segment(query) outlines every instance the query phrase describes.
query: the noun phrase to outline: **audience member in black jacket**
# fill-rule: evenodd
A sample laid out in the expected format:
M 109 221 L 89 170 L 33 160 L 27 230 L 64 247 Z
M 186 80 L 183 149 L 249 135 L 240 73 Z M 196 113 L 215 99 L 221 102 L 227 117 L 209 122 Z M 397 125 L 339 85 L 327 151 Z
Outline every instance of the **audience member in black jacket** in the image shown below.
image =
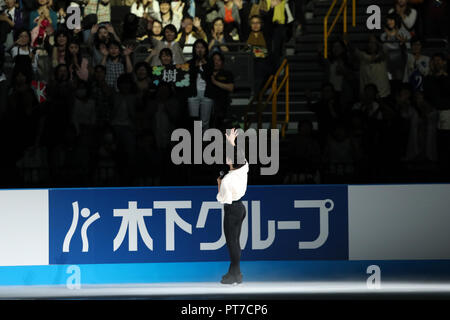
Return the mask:
M 211 76 L 213 72 L 212 66 L 208 59 L 209 52 L 207 43 L 203 39 L 199 39 L 194 42 L 193 49 L 193 58 L 189 62 L 190 85 L 187 91 L 189 114 L 192 120 L 200 119 L 202 122 L 202 127 L 204 130 L 209 128 L 211 115 L 213 106 L 213 102 L 212 97 L 207 94 L 208 89 L 211 85 Z

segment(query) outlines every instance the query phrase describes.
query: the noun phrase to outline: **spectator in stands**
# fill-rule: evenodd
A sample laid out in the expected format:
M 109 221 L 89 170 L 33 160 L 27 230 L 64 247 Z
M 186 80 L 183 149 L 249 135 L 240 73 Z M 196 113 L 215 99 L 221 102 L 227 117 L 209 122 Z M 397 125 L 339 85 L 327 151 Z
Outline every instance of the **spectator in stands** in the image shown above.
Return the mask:
M 8 97 L 6 116 L 8 120 L 9 136 L 14 138 L 14 143 L 18 149 L 23 151 L 27 148 L 37 146 L 38 142 L 38 129 L 40 122 L 41 113 L 38 101 L 31 85 L 32 76 L 31 69 L 28 64 L 28 68 L 20 66 L 12 71 L 11 86 L 12 89 Z
M 256 15 L 249 18 L 250 27 L 250 31 L 246 39 L 246 43 L 249 45 L 254 57 L 254 77 L 255 85 L 254 87 L 255 93 L 258 93 L 262 88 L 271 70 L 270 63 L 268 59 L 269 55 L 269 49 L 268 44 L 270 44 L 269 37 L 263 31 L 263 21 L 261 17 Z
M 226 46 L 226 43 L 230 43 L 234 41 L 233 40 L 230 34 L 224 31 L 224 20 L 220 17 L 213 20 L 209 46 L 208 47 L 210 53 L 221 52 L 227 52 L 231 50 Z
M 450 87 L 450 80 L 447 69 L 447 63 L 446 56 L 442 53 L 435 53 L 432 58 L 430 65 L 430 72 L 426 78 L 425 76 L 424 87 L 424 91 L 426 100 L 430 102 L 433 106 L 439 110 L 446 110 L 450 109 L 450 90 L 447 89 Z M 448 125 L 450 130 L 450 121 L 446 125 Z
M 378 90 L 374 84 L 368 84 L 364 89 L 361 101 L 354 104 L 352 111 L 351 116 L 358 115 L 357 117 L 362 121 L 362 126 L 365 131 L 364 133 L 359 134 L 360 138 L 358 145 L 360 150 L 364 151 L 369 161 L 369 170 L 373 170 L 379 164 L 379 160 L 383 152 L 383 148 L 381 144 L 381 139 L 383 127 L 383 110 L 382 103 L 379 99 Z M 370 147 L 365 148 L 366 145 Z
M 438 160 L 437 155 L 437 127 L 439 119 L 439 113 L 429 102 L 425 100 L 423 92 L 417 91 L 414 95 L 414 104 L 419 116 L 418 131 L 418 144 L 419 154 L 422 159 L 434 162 Z
M 157 20 L 153 20 L 151 31 L 151 38 L 161 41 L 163 40 L 164 36 L 162 32 L 163 29 L 162 24 L 161 22 Z
M 151 72 L 150 66 L 146 62 L 142 61 L 135 64 L 134 69 L 134 80 L 136 84 L 136 91 L 138 102 L 136 113 L 137 122 L 136 123 L 136 130 L 138 137 L 138 143 L 139 141 L 139 137 L 143 135 L 145 130 L 149 127 L 148 125 L 148 119 L 146 119 L 146 111 L 147 105 L 146 100 L 155 89 L 150 76 Z
M 55 67 L 60 64 L 67 64 L 67 59 L 69 55 L 67 52 L 68 50 L 69 34 L 66 30 L 62 29 L 63 30 L 57 30 L 54 35 L 55 44 L 54 45 L 51 52 L 52 63 L 52 67 Z
M 132 13 L 129 13 L 125 15 L 125 16 L 122 23 L 122 33 L 121 42 L 135 42 L 137 38 L 139 25 L 139 19 L 136 15 Z
M 83 30 L 82 26 L 80 24 L 80 27 L 78 28 L 73 29 L 71 33 L 71 38 L 72 40 L 76 40 L 80 45 L 84 43 L 85 43 L 85 33 Z M 86 43 L 88 39 L 88 35 L 86 38 Z M 89 30 L 84 30 L 89 32 L 91 31 Z
M 355 167 L 357 160 L 361 157 L 357 153 L 358 149 L 343 122 L 338 121 L 328 137 L 323 152 L 323 160 L 326 165 L 327 163 L 326 173 L 330 182 L 337 183 L 344 181 L 351 181 L 355 173 Z
M 380 164 L 380 160 L 385 151 L 380 142 L 380 131 L 372 132 L 370 126 L 366 120 L 366 116 L 359 110 L 353 110 L 349 115 L 348 128 L 348 132 L 352 140 L 355 153 L 356 166 L 355 168 L 358 172 L 358 178 L 365 179 L 364 175 L 371 171 L 376 175 Z
M 136 40 L 140 41 L 143 44 L 150 44 L 150 46 L 153 46 L 153 39 L 161 41 L 163 38 L 162 29 L 162 25 L 160 21 L 156 20 L 148 20 L 147 25 L 147 34 L 146 34 Z
M 109 41 L 114 40 L 120 43 L 120 39 L 116 33 L 112 25 L 110 24 L 104 24 L 100 25 L 96 24 L 92 26 L 88 40 L 88 45 L 91 50 L 92 62 L 93 66 L 99 65 L 103 57 L 102 52 L 103 48 L 107 48 Z
M 419 117 L 417 112 L 412 103 L 412 91 L 409 84 L 402 84 L 395 94 L 395 107 L 400 117 L 399 128 L 399 135 L 401 139 L 398 147 L 402 152 L 402 160 L 410 161 L 415 160 L 419 153 L 418 138 L 418 127 Z
M 31 59 L 33 71 L 34 74 L 37 74 L 38 70 L 38 55 L 35 50 L 31 49 L 31 38 L 29 31 L 23 29 L 18 31 L 15 37 L 15 44 L 9 51 L 11 56 L 15 61 L 17 56 L 29 56 Z
M 96 123 L 95 97 L 92 96 L 89 84 L 86 81 L 75 79 L 74 83 L 75 91 L 75 96 L 73 108 L 71 111 L 71 118 L 77 139 L 77 149 L 80 161 L 77 165 L 79 167 L 84 171 L 89 173 L 89 177 L 92 175 L 94 167 L 94 161 L 96 150 Z
M 207 87 L 207 91 L 205 92 L 205 96 L 212 98 L 214 102 L 213 121 L 214 127 L 223 131 L 225 128 L 225 121 L 229 115 L 229 109 L 231 105 L 231 99 L 230 95 L 234 90 L 234 77 L 232 73 L 224 68 L 225 64 L 225 58 L 223 54 L 218 52 L 212 54 L 213 70 L 211 80 L 212 85 Z M 204 128 L 208 128 L 207 124 Z
M 441 169 L 445 177 L 449 177 L 450 150 L 448 146 L 450 145 L 450 89 L 450 80 L 447 69 L 447 63 L 446 56 L 442 53 L 435 53 L 432 57 L 429 76 L 425 77 L 424 86 L 424 91 L 425 99 L 430 102 L 432 106 L 438 110 L 439 114 L 439 119 L 437 137 L 437 144 L 439 161 L 441 164 Z
M 168 153 L 168 149 L 170 144 L 170 137 L 172 132 L 176 127 L 179 121 L 180 111 L 180 106 L 173 90 L 173 86 L 169 83 L 162 82 L 157 88 L 155 101 L 153 102 L 155 106 L 155 113 L 153 119 L 153 135 L 154 135 L 157 148 L 162 154 Z
M 137 185 L 140 186 L 160 186 L 161 169 L 164 165 L 162 160 L 161 153 L 157 150 L 155 138 L 150 130 L 145 132 L 137 139 L 138 143 L 137 148 L 139 156 L 137 160 L 139 164 L 137 164 L 139 173 Z
M 425 0 L 424 27 L 424 33 L 426 37 L 435 38 L 447 38 L 448 40 L 449 35 L 450 25 L 450 21 L 448 18 L 450 14 L 450 4 L 448 0 Z
M 241 24 L 240 11 L 243 5 L 241 0 L 236 1 L 234 0 L 208 0 L 211 7 L 218 6 L 218 17 L 222 18 L 224 23 L 224 33 L 231 35 L 234 40 L 240 40 L 240 30 Z
M 321 162 L 321 154 L 320 145 L 313 133 L 313 123 L 309 120 L 300 120 L 298 123 L 297 132 L 292 143 L 292 153 L 289 158 L 289 162 L 287 174 L 285 177 L 285 182 L 294 184 L 301 183 L 319 183 L 319 173 Z
M 18 178 L 16 170 L 16 163 L 23 154 L 22 145 L 18 144 L 16 135 L 21 133 L 15 131 L 18 129 L 15 122 L 11 119 L 15 119 L 19 109 L 27 99 L 20 100 L 25 95 L 32 97 L 34 94 L 31 87 L 32 73 L 31 61 L 29 57 L 23 57 L 24 62 L 16 65 L 12 71 L 11 76 L 10 91 L 6 95 L 5 103 L 1 106 L 0 121 L 0 148 L 4 151 L 2 157 L 0 157 L 0 170 L 2 177 L 0 183 L 2 186 L 15 185 Z M 6 81 L 2 81 L 4 84 Z
M 249 18 L 250 30 L 249 34 L 246 38 L 246 43 L 251 46 L 252 51 L 255 58 L 267 58 L 269 50 L 268 43 L 267 39 L 266 41 L 267 35 L 263 31 L 263 21 L 261 17 L 256 15 Z
M 9 177 L 14 178 L 17 165 L 24 167 L 30 162 L 31 154 L 35 155 L 36 160 L 38 148 L 40 141 L 40 133 L 42 129 L 41 112 L 38 101 L 34 92 L 31 86 L 31 79 L 32 73 L 29 58 L 27 67 L 23 64 L 13 70 L 11 81 L 11 91 L 8 97 L 5 114 L 1 118 L 1 122 L 2 136 L 7 138 L 1 143 L 2 149 L 5 148 L 1 159 L 2 171 L 7 169 L 7 172 L 2 172 L 2 179 L 12 184 L 17 182 L 17 175 L 15 181 L 8 181 Z
M 51 0 L 37 0 L 38 8 L 30 13 L 29 25 L 29 29 L 33 34 L 33 29 L 40 26 L 38 25 L 45 20 L 46 20 L 48 24 L 44 24 L 42 28 L 52 27 L 53 31 L 57 31 L 57 17 L 56 13 L 51 8 Z
M 160 52 L 159 57 L 159 61 L 161 61 L 161 65 L 152 67 L 152 74 L 153 84 L 157 86 L 163 83 L 169 83 L 173 87 L 173 91 L 175 91 L 180 102 L 184 102 L 186 98 L 184 93 L 185 89 L 185 86 L 181 85 L 181 81 L 184 81 L 190 78 L 189 77 L 186 71 L 187 71 L 187 64 L 179 65 L 175 65 L 173 59 L 172 51 L 168 48 L 163 48 Z
M 130 56 L 133 50 L 131 46 L 126 47 L 123 51 L 123 53 L 120 45 L 121 44 L 113 40 L 108 43 L 108 48 L 103 48 L 101 52 L 102 52 L 103 56 L 101 63 L 103 65 L 106 67 L 106 81 L 109 86 L 117 90 L 118 90 L 117 83 L 117 78 L 124 73 L 132 73 L 133 68 Z
M 92 95 L 95 99 L 96 113 L 96 118 L 97 126 L 100 132 L 104 129 L 109 125 L 111 117 L 111 107 L 113 99 L 114 89 L 107 85 L 106 78 L 106 67 L 102 65 L 97 65 L 94 69 L 94 78 L 92 84 Z
M 185 16 L 182 21 L 182 31 L 178 33 L 178 36 L 176 40 L 182 48 L 186 61 L 192 57 L 193 47 L 194 42 L 198 39 L 202 39 L 207 41 L 207 35 L 203 30 L 201 24 L 201 19 L 197 17 L 193 18 L 189 16 Z
M 65 0 L 56 0 L 56 3 L 54 3 L 54 7 L 57 17 L 57 29 L 64 28 L 66 27 L 66 18 L 67 14 L 66 11 L 67 7 L 66 2 Z
M 179 118 L 181 114 L 179 99 L 177 99 L 172 83 L 162 83 L 157 87 L 156 98 L 151 103 L 153 108 L 152 113 L 153 113 L 151 127 L 151 131 L 154 138 L 156 151 L 154 158 L 158 165 L 158 173 L 154 174 L 162 179 L 166 183 L 174 183 L 172 179 L 176 179 L 174 168 L 171 166 L 170 153 L 171 134 L 174 129 L 178 127 Z
M 155 11 L 153 5 L 149 5 L 149 14 L 151 18 L 156 20 L 161 21 L 163 28 L 170 24 L 174 25 L 176 29 L 176 34 L 180 30 L 183 13 L 184 5 L 185 5 L 183 1 L 178 1 L 178 4 L 172 8 L 171 5 L 172 0 L 159 0 L 159 12 Z M 149 0 L 152 1 L 157 1 L 155 0 Z
M 296 32 L 295 34 L 297 37 L 307 32 L 306 14 L 307 6 L 312 1 L 308 0 L 295 0 L 295 12 L 296 28 Z
M 188 61 L 189 65 L 190 85 L 188 91 L 188 105 L 190 117 L 194 120 L 200 118 L 202 122 L 202 128 L 206 130 L 209 126 L 214 101 L 209 96 L 205 95 L 212 84 L 211 79 L 212 71 L 213 67 L 209 61 L 208 58 L 209 53 L 207 44 L 204 40 L 200 39 L 195 41 L 194 46 L 193 58 Z
M 329 134 L 334 130 L 334 126 L 337 121 L 342 118 L 342 109 L 338 101 L 333 85 L 330 83 L 323 83 L 321 90 L 321 95 L 319 101 L 312 104 L 309 96 L 308 99 L 308 109 L 315 113 L 317 119 L 318 125 L 318 137 L 320 145 L 323 147 L 326 141 Z
M 169 48 L 172 52 L 173 60 L 174 64 L 183 64 L 185 61 L 182 50 L 179 43 L 175 41 L 177 33 L 175 26 L 168 24 L 163 30 L 164 37 L 162 41 L 159 41 L 154 39 L 152 40 L 154 47 L 151 52 L 149 56 L 145 60 L 146 62 L 153 66 L 161 65 L 161 60 L 160 62 L 159 55 L 160 51 L 164 48 Z
M 360 67 L 360 90 L 361 94 L 367 84 L 372 83 L 377 86 L 380 98 L 387 98 L 390 94 L 391 90 L 388 75 L 386 55 L 381 45 L 377 40 L 375 36 L 371 35 L 369 37 L 366 51 L 362 51 L 352 46 L 350 42 L 347 42 L 352 53 L 358 58 Z
M 22 29 L 23 25 L 23 17 L 22 10 L 16 6 L 16 0 L 5 0 L 6 7 L 4 12 L 0 14 L 0 50 L 9 49 L 14 43 L 14 37 L 16 32 Z
M 417 16 L 417 11 L 408 4 L 408 0 L 395 0 L 394 4 L 394 8 L 391 8 L 388 12 L 389 14 L 396 13 L 400 17 L 401 21 L 401 25 L 399 29 L 404 29 L 403 33 L 409 32 L 411 36 L 415 36 L 416 30 L 415 30 L 418 14 Z
M 100 141 L 97 152 L 97 166 L 95 178 L 96 184 L 101 186 L 105 185 L 107 186 L 114 185 L 114 183 L 117 183 L 117 143 L 115 138 L 114 133 L 110 128 L 106 128 L 100 132 Z
M 286 29 L 287 19 L 285 13 L 287 0 L 263 0 L 267 3 L 266 7 L 269 9 L 268 13 L 271 18 L 272 24 L 272 56 L 273 70 L 277 70 L 281 63 L 284 56 L 284 45 L 286 41 L 286 37 L 287 27 Z
M 410 38 L 409 32 L 400 28 L 401 24 L 399 16 L 397 14 L 393 13 L 387 16 L 384 32 L 381 34 L 380 38 L 383 45 L 383 49 L 386 54 L 387 67 L 390 75 L 390 79 L 394 82 L 400 82 L 403 80 L 405 67 L 407 42 Z
M 160 66 L 161 65 L 168 68 L 171 67 L 173 67 L 174 63 L 173 62 L 173 55 L 171 49 L 167 48 L 162 48 L 159 54 L 159 59 L 161 62 Z
M 70 71 L 71 77 L 72 80 L 76 76 L 79 80 L 87 81 L 89 76 L 89 62 L 87 58 L 82 56 L 79 42 L 75 40 L 71 40 L 68 44 L 68 52 L 67 50 L 68 55 L 66 59 Z
M 68 133 L 71 128 L 71 111 L 73 107 L 74 99 L 74 89 L 70 77 L 68 66 L 64 64 L 60 64 L 54 68 L 54 80 L 50 82 L 47 88 L 47 99 L 44 110 L 45 124 L 43 136 L 49 155 L 49 167 L 56 169 L 63 165 L 61 158 L 64 156 L 64 146 L 66 142 L 66 138 Z
M 333 86 L 339 102 L 342 106 L 346 107 L 351 105 L 355 99 L 355 89 L 358 85 L 358 80 L 355 74 L 354 67 L 350 57 L 349 51 L 346 44 L 343 40 L 336 40 L 332 45 L 328 60 L 323 58 L 323 46 L 319 51 L 319 55 L 320 63 L 324 65 L 328 76 L 328 80 Z
M 107 23 L 111 22 L 111 7 L 110 0 L 89 0 L 87 5 L 85 6 L 84 11 L 84 15 L 85 17 L 91 14 L 95 14 L 97 17 L 97 24 Z M 41 1 L 45 1 L 43 0 L 38 0 Z
M 37 11 L 38 16 L 34 20 L 34 21 L 30 23 L 34 25 L 31 29 L 31 43 L 33 47 L 42 47 L 48 42 L 49 38 L 54 32 L 56 30 L 52 24 L 52 17 L 50 17 L 50 12 L 47 6 L 41 6 Z M 33 11 L 32 14 L 33 17 Z
M 421 54 L 422 44 L 421 40 L 417 37 L 411 38 L 411 53 L 408 53 L 407 58 L 403 80 L 403 82 L 408 83 L 412 86 L 414 91 L 423 91 L 423 83 L 425 78 L 428 74 L 430 69 L 430 57 Z
M 149 12 L 149 6 L 153 5 L 152 4 L 152 2 L 148 0 L 136 0 L 132 5 L 130 11 L 131 13 L 136 15 L 137 17 L 142 18 L 148 19 L 149 17 L 148 10 Z
M 151 75 L 150 69 L 148 63 L 147 63 L 143 61 L 138 63 L 134 66 L 135 81 L 137 86 L 138 97 L 141 99 L 146 91 L 150 89 L 151 84 L 150 73 Z
M 135 85 L 132 74 L 121 74 L 117 80 L 118 91 L 114 96 L 111 114 L 111 125 L 114 131 L 117 143 L 117 147 L 120 158 L 119 168 L 120 170 L 121 183 L 129 183 L 133 181 L 136 173 L 134 169 L 136 145 L 136 137 L 135 133 L 136 125 L 136 109 L 138 105 L 138 99 L 136 94 Z
M 364 89 L 361 101 L 354 104 L 353 110 L 357 110 L 361 112 L 368 120 L 373 120 L 377 121 L 383 119 L 383 117 L 381 109 L 380 104 L 377 100 L 378 100 L 378 91 L 377 87 L 373 84 L 367 84 Z

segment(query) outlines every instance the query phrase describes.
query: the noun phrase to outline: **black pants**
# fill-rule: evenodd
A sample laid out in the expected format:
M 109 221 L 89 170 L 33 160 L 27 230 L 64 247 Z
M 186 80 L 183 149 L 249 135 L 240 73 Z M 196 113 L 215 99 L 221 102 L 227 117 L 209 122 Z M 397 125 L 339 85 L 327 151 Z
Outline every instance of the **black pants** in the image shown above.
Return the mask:
M 240 275 L 240 259 L 241 253 L 240 240 L 239 242 L 241 231 L 242 223 L 246 215 L 246 211 L 242 201 L 238 200 L 239 201 L 233 201 L 232 204 L 225 204 L 224 207 L 225 216 L 224 217 L 224 231 L 227 245 L 229 252 L 231 262 L 228 272 L 233 275 Z
M 11 31 L 11 27 L 10 26 L 7 22 L 3 21 L 0 21 L 0 42 L 2 45 L 6 41 L 8 33 Z
M 284 49 L 286 38 L 286 34 L 287 28 L 285 24 L 275 24 L 273 29 L 272 42 L 272 73 L 276 72 L 280 66 L 283 60 L 284 56 Z

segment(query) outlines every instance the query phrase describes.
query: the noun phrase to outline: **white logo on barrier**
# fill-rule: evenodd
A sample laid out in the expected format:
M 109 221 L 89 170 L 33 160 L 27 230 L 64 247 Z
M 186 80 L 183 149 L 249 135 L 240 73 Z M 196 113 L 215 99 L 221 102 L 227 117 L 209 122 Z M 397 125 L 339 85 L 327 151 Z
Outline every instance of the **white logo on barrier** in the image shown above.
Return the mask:
M 221 234 L 220 238 L 216 241 L 212 243 L 200 243 L 200 250 L 217 250 L 223 247 L 226 243 L 225 235 L 223 226 L 224 214 L 223 204 L 216 201 L 211 202 L 202 202 L 202 204 L 198 218 L 196 228 L 204 228 L 205 226 L 209 210 L 212 209 L 221 209 L 221 219 L 222 223 L 221 230 Z M 240 245 L 242 249 L 245 248 L 247 242 L 248 236 L 248 215 L 246 215 L 242 225 L 241 233 L 240 238 Z M 246 212 L 248 212 L 248 201 L 242 201 L 246 209 Z
M 137 201 L 128 201 L 128 209 L 114 209 L 112 214 L 116 217 L 122 217 L 121 225 L 118 233 L 113 241 L 113 250 L 116 251 L 121 245 L 124 239 L 125 235 L 128 229 L 128 251 L 137 251 L 137 229 L 139 229 L 139 232 L 146 246 L 151 250 L 153 250 L 153 240 L 148 233 L 144 220 L 144 216 L 152 216 L 152 209 L 137 209 Z
M 268 234 L 267 239 L 263 240 L 261 238 L 260 205 L 260 201 L 252 201 L 252 249 L 256 250 L 260 250 L 265 249 L 271 246 L 274 241 L 275 237 L 275 220 L 268 220 Z
M 328 200 L 295 200 L 294 205 L 295 208 L 320 208 L 319 216 L 320 222 L 320 226 L 319 228 L 320 232 L 318 238 L 313 241 L 305 242 L 299 242 L 299 249 L 316 249 L 322 246 L 326 241 L 328 237 L 329 233 L 329 212 L 333 210 L 334 204 L 332 200 L 326 199 Z
M 84 222 L 81 229 L 82 247 L 82 252 L 88 252 L 89 248 L 89 243 L 87 235 L 87 230 L 90 225 L 95 221 L 101 217 L 98 212 L 93 215 L 89 218 L 90 210 L 84 207 L 81 211 L 81 216 L 88 219 Z M 69 252 L 70 244 L 72 238 L 75 231 L 77 227 L 79 215 L 79 209 L 78 202 L 72 202 L 73 212 L 73 217 L 71 225 L 65 237 L 63 244 L 63 252 Z
M 119 230 L 113 241 L 113 251 L 117 251 L 121 246 L 128 232 L 128 251 L 138 251 L 138 233 L 148 249 L 153 251 L 153 240 L 148 232 L 144 217 L 152 216 L 153 209 L 165 209 L 166 251 L 175 251 L 175 224 L 187 233 L 192 235 L 192 225 L 181 218 L 176 209 L 191 209 L 192 201 L 154 201 L 153 208 L 146 208 L 138 209 L 137 201 L 128 201 L 128 209 L 113 209 L 113 216 L 122 218 Z M 260 201 L 251 201 L 251 210 L 252 250 L 263 250 L 268 248 L 274 243 L 276 236 L 276 230 L 301 230 L 301 224 L 300 220 L 286 221 L 267 220 L 267 238 L 261 239 L 261 214 Z M 298 249 L 316 249 L 322 246 L 327 241 L 329 233 L 329 214 L 334 208 L 333 200 L 294 200 L 294 208 L 312 208 L 319 209 L 319 234 L 317 238 L 311 241 L 298 241 Z M 200 251 L 218 250 L 226 244 L 223 226 L 224 214 L 223 205 L 215 201 L 204 201 L 201 206 L 196 225 L 198 229 L 205 228 L 209 210 L 221 210 L 221 234 L 215 242 L 200 242 Z M 89 242 L 87 236 L 87 229 L 94 221 L 100 218 L 98 211 L 89 218 L 90 210 L 84 207 L 81 211 L 81 215 L 87 219 L 81 229 L 81 236 L 83 244 L 82 251 L 86 253 L 89 249 Z M 63 245 L 63 252 L 69 252 L 70 242 L 77 227 L 79 214 L 78 202 L 73 202 L 73 218 L 72 223 L 65 237 Z M 249 223 L 247 214 L 243 222 L 240 239 L 241 249 L 245 248 L 248 238 Z M 248 213 L 249 212 L 248 201 L 242 201 Z
M 276 229 L 281 230 L 300 230 L 300 221 L 280 221 L 268 220 L 267 225 L 268 234 L 266 239 L 261 239 L 260 201 L 251 201 L 252 229 L 252 250 L 262 250 L 266 249 L 272 245 L 275 239 Z M 312 241 L 307 241 L 299 242 L 298 249 L 316 249 L 322 246 L 326 241 L 329 234 L 329 212 L 333 210 L 334 204 L 332 200 L 294 200 L 294 208 L 319 208 L 320 221 L 319 228 L 320 232 L 318 238 Z M 203 202 L 198 219 L 196 227 L 204 229 L 209 209 L 222 209 L 222 222 L 224 216 L 223 205 L 216 202 Z M 222 233 L 220 238 L 216 242 L 210 243 L 200 243 L 200 250 L 217 250 L 225 245 L 225 238 L 222 224 Z M 240 241 L 242 250 L 245 247 L 248 236 L 248 214 L 243 222 Z M 248 213 L 248 201 L 243 201 L 246 210 Z
M 154 201 L 154 209 L 166 209 L 166 251 L 175 251 L 175 239 L 174 224 L 178 225 L 181 229 L 190 234 L 192 234 L 192 226 L 181 218 L 177 213 L 176 208 L 191 208 L 191 201 Z

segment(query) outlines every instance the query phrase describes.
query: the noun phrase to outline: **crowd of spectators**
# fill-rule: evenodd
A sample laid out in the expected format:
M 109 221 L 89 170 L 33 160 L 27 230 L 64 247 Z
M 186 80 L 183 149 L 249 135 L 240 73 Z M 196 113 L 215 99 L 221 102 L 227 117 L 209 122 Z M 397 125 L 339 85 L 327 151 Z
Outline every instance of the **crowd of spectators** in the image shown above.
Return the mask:
M 0 7 L 0 144 L 3 151 L 0 166 L 3 186 L 20 186 L 20 180 L 27 185 L 45 183 L 56 186 L 91 185 L 149 185 L 172 182 L 171 177 L 177 172 L 170 165 L 170 136 L 173 129 L 182 127 L 192 130 L 193 120 L 201 120 L 203 130 L 212 127 L 224 129 L 234 87 L 233 73 L 228 72 L 224 52 L 243 49 L 254 54 L 257 66 L 255 73 L 260 82 L 280 63 L 287 24 L 293 20 L 287 0 L 268 0 L 254 1 L 232 0 L 183 1 L 159 0 L 116 1 L 104 0 L 1 0 Z M 112 21 L 113 6 L 128 6 L 129 10 L 118 25 Z
M 293 24 L 298 32 L 307 30 L 304 15 L 306 0 L 178 0 L 0 0 L 0 143 L 3 153 L 0 161 L 1 185 L 9 187 L 25 184 L 43 184 L 60 186 L 148 185 L 183 183 L 179 176 L 194 173 L 172 166 L 170 159 L 170 135 L 174 128 L 192 129 L 193 120 L 201 120 L 203 130 L 214 126 L 222 130 L 228 126 L 230 95 L 235 88 L 233 74 L 228 70 L 224 52 L 246 50 L 254 56 L 255 90 L 262 86 L 265 78 L 277 69 L 284 55 L 284 47 Z M 398 161 L 415 160 L 448 163 L 450 159 L 450 84 L 448 76 L 448 55 L 442 51 L 427 57 L 420 52 L 424 37 L 448 38 L 448 0 L 426 0 L 412 5 L 406 0 L 396 0 L 387 16 L 381 36 L 371 36 L 365 49 L 357 48 L 346 38 L 332 44 L 329 60 L 324 61 L 330 81 L 323 85 L 320 101 L 308 103 L 316 114 L 318 123 L 317 135 L 310 121 L 299 121 L 299 133 L 291 167 L 306 168 L 308 179 L 295 174 L 286 176 L 286 182 L 318 182 L 317 166 L 322 164 L 347 163 L 352 165 L 327 171 L 356 173 L 359 166 L 376 173 L 386 167 L 378 165 L 393 157 Z M 112 24 L 112 8 L 125 5 L 130 8 L 120 24 Z M 145 57 L 138 59 L 137 48 L 144 48 Z M 74 23 L 77 12 L 81 12 L 79 24 Z
M 318 102 L 308 102 L 309 109 L 316 114 L 318 130 L 314 132 L 310 121 L 300 121 L 294 151 L 284 176 L 286 182 L 297 183 L 337 182 L 341 183 L 408 182 L 448 181 L 450 177 L 450 117 L 450 91 L 448 37 L 449 25 L 448 20 L 444 21 L 443 14 L 449 12 L 448 1 L 429 1 L 413 4 L 405 0 L 395 0 L 393 6 L 385 15 L 382 30 L 369 35 L 366 43 L 355 45 L 348 35 L 334 41 L 330 47 L 329 59 L 323 59 L 323 50 L 319 50 L 319 59 L 326 70 L 327 82 L 323 84 Z M 425 44 L 429 45 L 426 54 L 424 50 Z

